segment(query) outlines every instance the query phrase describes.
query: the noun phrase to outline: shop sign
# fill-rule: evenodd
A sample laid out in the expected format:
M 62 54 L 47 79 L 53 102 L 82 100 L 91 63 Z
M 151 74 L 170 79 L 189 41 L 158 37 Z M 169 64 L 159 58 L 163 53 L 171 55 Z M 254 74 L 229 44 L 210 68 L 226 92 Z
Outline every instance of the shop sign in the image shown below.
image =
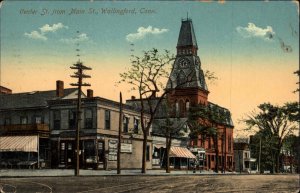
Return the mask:
M 108 145 L 109 149 L 108 160 L 111 161 L 117 161 L 117 147 L 118 141 L 116 140 L 109 140 Z
M 125 143 L 121 143 L 121 153 L 132 153 L 132 144 Z

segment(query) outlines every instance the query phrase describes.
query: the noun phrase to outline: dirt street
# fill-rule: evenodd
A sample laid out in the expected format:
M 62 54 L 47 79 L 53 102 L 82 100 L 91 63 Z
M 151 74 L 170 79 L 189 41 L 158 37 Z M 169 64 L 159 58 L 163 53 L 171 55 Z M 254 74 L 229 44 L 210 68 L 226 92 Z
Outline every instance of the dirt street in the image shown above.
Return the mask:
M 136 176 L 91 176 L 69 177 L 42 177 L 20 178 L 4 178 L 0 179 L 0 191 L 2 188 L 2 192 L 19 192 L 23 193 L 40 192 L 49 192 L 71 193 L 75 192 L 80 193 L 93 193 L 97 192 L 102 193 L 171 193 L 177 193 L 224 192 L 290 192 L 294 193 L 299 192 L 299 175 L 204 175 L 192 176 L 188 175 L 166 176 L 152 176 L 138 175 Z

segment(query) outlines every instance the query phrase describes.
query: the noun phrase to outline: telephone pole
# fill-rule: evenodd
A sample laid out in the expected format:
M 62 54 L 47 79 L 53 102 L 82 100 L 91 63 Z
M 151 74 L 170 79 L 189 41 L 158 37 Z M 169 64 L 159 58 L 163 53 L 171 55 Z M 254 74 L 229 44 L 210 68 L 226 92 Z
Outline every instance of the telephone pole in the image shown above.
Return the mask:
M 122 135 L 121 137 L 122 127 L 122 122 L 123 114 L 122 109 L 123 111 L 122 98 L 122 94 L 120 91 L 120 99 L 119 116 L 119 125 L 118 138 L 118 142 L 117 159 L 117 174 L 121 174 L 121 141 Z
M 79 132 L 80 134 L 81 120 L 81 112 L 82 114 L 81 107 L 81 97 L 82 89 L 80 89 L 84 86 L 89 86 L 91 85 L 87 83 L 83 83 L 82 81 L 84 78 L 88 78 L 92 77 L 83 73 L 84 70 L 91 70 L 91 68 L 84 66 L 82 62 L 79 60 L 78 59 L 77 63 L 73 64 L 74 65 L 69 68 L 74 69 L 78 71 L 73 73 L 75 74 L 70 76 L 73 78 L 77 78 L 78 80 L 78 82 L 76 83 L 72 83 L 69 85 L 73 86 L 77 86 L 78 88 L 78 92 L 77 90 L 78 95 L 77 102 L 77 116 L 76 139 L 76 161 L 75 172 L 75 176 L 79 176 L 79 153 L 80 149 L 79 147 L 80 139 Z
M 79 161 L 80 150 L 79 145 L 80 147 L 80 137 L 81 117 L 81 112 L 82 114 L 81 107 L 81 99 L 82 87 L 86 86 L 90 86 L 90 84 L 88 83 L 84 83 L 81 81 L 85 78 L 91 78 L 91 76 L 83 73 L 84 70 L 91 70 L 91 68 L 84 65 L 83 64 L 79 58 L 79 60 L 69 68 L 73 69 L 78 71 L 74 72 L 74 75 L 71 75 L 72 78 L 77 78 L 78 80 L 78 82 L 76 83 L 72 83 L 69 85 L 73 86 L 77 86 L 78 89 L 77 94 L 78 95 L 77 102 L 77 112 L 76 131 L 76 156 L 75 162 L 76 160 L 75 171 L 75 176 L 79 176 L 79 165 L 80 159 Z M 79 51 L 79 49 L 76 49 L 76 51 Z M 80 56 L 78 53 L 77 56 Z M 79 31 L 76 32 L 79 33 Z

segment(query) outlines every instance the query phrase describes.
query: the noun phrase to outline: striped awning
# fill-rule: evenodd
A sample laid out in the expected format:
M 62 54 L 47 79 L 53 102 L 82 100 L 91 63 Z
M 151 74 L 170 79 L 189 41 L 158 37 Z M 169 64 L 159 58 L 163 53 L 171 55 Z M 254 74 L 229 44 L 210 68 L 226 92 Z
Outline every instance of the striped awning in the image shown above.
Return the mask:
M 176 157 L 187 158 L 196 159 L 196 156 L 190 152 L 187 148 L 179 147 L 171 147 L 170 150 L 170 156 L 168 157 Z
M 15 151 L 28 152 L 37 152 L 38 150 L 38 136 L 3 136 L 1 137 L 0 138 L 0 152 L 11 152 Z

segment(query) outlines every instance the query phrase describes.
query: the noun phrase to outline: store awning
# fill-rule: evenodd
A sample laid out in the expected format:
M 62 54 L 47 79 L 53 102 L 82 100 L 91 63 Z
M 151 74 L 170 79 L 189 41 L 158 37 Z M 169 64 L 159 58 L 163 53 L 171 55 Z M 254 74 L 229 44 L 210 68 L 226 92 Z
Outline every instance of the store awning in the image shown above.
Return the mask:
M 27 152 L 37 152 L 38 150 L 38 146 L 37 148 L 38 142 L 38 136 L 2 136 L 4 137 L 0 137 L 0 152 L 12 152 L 16 151 Z
M 196 159 L 196 156 L 190 152 L 187 148 L 179 147 L 171 147 L 170 152 L 170 156 L 168 157 L 176 157 L 187 158 Z

